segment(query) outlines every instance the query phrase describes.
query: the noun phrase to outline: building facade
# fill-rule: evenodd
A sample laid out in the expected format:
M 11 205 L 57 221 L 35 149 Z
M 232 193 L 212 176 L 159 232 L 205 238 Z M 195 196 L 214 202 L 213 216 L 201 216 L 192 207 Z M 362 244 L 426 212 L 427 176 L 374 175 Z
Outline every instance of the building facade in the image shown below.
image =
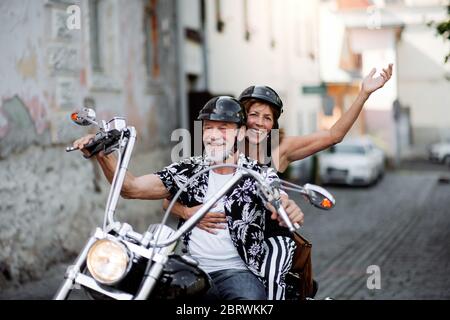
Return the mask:
M 347 108 L 359 89 L 362 77 L 370 72 L 371 67 L 380 69 L 394 62 L 394 72 L 391 80 L 380 90 L 372 95 L 366 103 L 361 116 L 350 134 L 356 135 L 369 134 L 396 164 L 404 157 L 424 156 L 428 145 L 447 136 L 450 129 L 450 118 L 441 116 L 447 111 L 450 97 L 449 71 L 450 65 L 444 65 L 444 57 L 449 50 L 449 44 L 436 37 L 434 29 L 427 26 L 428 22 L 446 19 L 446 1 L 432 0 L 407 0 L 377 1 L 339 0 L 322 2 L 320 12 L 320 49 L 321 75 L 327 86 L 328 94 L 334 102 L 334 113 L 322 121 L 321 125 L 326 127 Z
M 137 127 L 138 139 L 130 166 L 134 173 L 143 174 L 155 171 L 170 161 L 171 131 L 180 126 L 179 112 L 177 46 L 177 18 L 175 1 L 119 0 L 24 0 L 18 1 L 8 0 L 0 2 L 0 40 L 2 44 L 0 64 L 0 216 L 0 289 L 10 284 L 39 277 L 52 264 L 74 256 L 97 225 L 101 223 L 109 186 L 95 161 L 87 161 L 78 153 L 65 153 L 65 147 L 92 130 L 77 126 L 70 121 L 70 113 L 84 106 L 95 107 L 98 119 L 108 119 L 113 116 L 125 116 L 129 124 Z M 160 202 L 144 202 L 120 201 L 118 215 L 142 230 L 161 215 Z
M 284 1 L 268 0 L 182 0 L 183 21 L 185 38 L 183 48 L 184 66 L 191 125 L 198 111 L 209 97 L 220 94 L 231 95 L 237 97 L 246 88 L 251 85 L 267 85 L 275 89 L 282 98 L 285 108 L 280 120 L 280 127 L 285 129 L 287 135 L 300 135 L 317 131 L 318 116 L 322 111 L 322 96 L 318 94 L 310 94 L 302 89 L 306 86 L 320 86 L 318 29 L 319 1 L 308 1 L 288 0 Z M 292 173 L 296 178 L 311 179 L 311 158 L 292 164 Z

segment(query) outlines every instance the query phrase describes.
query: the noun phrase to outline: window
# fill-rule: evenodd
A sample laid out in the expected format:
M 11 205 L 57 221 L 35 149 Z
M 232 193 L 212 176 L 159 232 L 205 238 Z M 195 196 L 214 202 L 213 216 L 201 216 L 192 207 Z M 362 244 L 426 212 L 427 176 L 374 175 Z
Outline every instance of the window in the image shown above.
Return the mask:
M 118 62 L 119 46 L 118 37 L 120 36 L 118 18 L 118 0 L 91 0 L 87 1 L 88 9 L 88 32 L 90 69 L 88 77 L 88 81 L 91 88 L 95 90 L 120 91 L 118 76 Z
M 99 17 L 99 5 L 102 0 L 92 0 L 88 2 L 89 4 L 90 36 L 90 49 L 91 65 L 93 70 L 98 72 L 102 71 L 100 52 L 100 41 L 99 34 L 100 30 Z
M 148 0 L 145 9 L 144 25 L 145 37 L 145 49 L 146 65 L 147 73 L 151 79 L 155 79 L 159 78 L 160 73 L 160 69 L 158 53 L 158 25 L 157 4 L 157 0 Z

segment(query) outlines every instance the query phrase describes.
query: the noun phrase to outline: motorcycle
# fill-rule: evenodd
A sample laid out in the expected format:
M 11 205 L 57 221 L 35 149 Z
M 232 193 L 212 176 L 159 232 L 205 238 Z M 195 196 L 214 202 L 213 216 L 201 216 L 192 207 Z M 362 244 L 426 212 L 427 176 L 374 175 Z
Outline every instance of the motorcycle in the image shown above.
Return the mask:
M 92 141 L 84 147 L 91 153 L 83 157 L 89 158 L 101 152 L 108 154 L 117 151 L 117 165 L 107 200 L 102 228 L 97 227 L 72 265 L 68 267 L 63 281 L 54 298 L 58 300 L 68 299 L 73 290 L 83 288 L 90 298 L 97 299 L 139 300 L 154 299 L 174 299 L 193 300 L 201 298 L 211 286 L 208 275 L 199 266 L 197 260 L 186 254 L 178 254 L 176 250 L 183 236 L 191 230 L 215 204 L 222 197 L 242 178 L 250 176 L 256 180 L 259 193 L 263 200 L 272 205 L 283 219 L 290 231 L 293 232 L 301 226 L 292 223 L 281 205 L 280 189 L 297 192 L 303 195 L 312 205 L 325 210 L 331 209 L 336 204 L 333 196 L 327 191 L 319 186 L 308 184 L 301 186 L 282 180 L 277 180 L 270 184 L 265 181 L 263 174 L 231 164 L 213 165 L 197 173 L 186 182 L 185 187 L 199 175 L 207 171 L 222 167 L 232 167 L 239 168 L 235 175 L 188 220 L 177 231 L 166 225 L 167 218 L 184 187 L 174 196 L 160 224 L 151 224 L 143 234 L 134 231 L 131 225 L 114 220 L 116 208 L 136 138 L 136 128 L 127 125 L 124 117 L 114 117 L 108 121 L 97 121 L 94 109 L 84 108 L 80 111 L 72 113 L 70 118 L 77 124 L 82 126 L 96 125 L 99 129 Z M 72 147 L 66 147 L 67 153 L 77 149 Z

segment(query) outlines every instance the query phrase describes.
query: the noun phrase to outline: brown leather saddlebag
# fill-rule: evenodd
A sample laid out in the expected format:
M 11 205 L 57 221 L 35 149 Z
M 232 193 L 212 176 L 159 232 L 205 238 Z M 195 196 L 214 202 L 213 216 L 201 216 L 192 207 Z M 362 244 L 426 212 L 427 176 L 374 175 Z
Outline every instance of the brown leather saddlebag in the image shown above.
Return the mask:
M 308 297 L 314 297 L 316 289 L 313 284 L 312 263 L 312 253 L 311 252 L 312 246 L 311 242 L 298 233 L 294 232 L 294 240 L 297 247 L 294 254 L 292 267 L 286 278 L 287 289 L 286 298 L 289 299 L 302 300 Z

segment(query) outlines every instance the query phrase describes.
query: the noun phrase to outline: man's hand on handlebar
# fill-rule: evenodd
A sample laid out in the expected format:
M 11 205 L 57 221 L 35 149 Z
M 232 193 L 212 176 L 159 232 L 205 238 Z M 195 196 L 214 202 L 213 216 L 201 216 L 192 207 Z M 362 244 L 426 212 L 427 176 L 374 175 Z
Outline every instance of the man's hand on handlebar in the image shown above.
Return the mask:
M 95 136 L 95 134 L 89 134 L 85 136 L 76 140 L 73 144 L 73 148 L 78 149 L 85 155 L 88 156 L 90 156 L 90 152 L 85 148 L 87 144 L 88 145 L 92 142 Z M 101 151 L 99 155 L 102 156 L 103 154 Z

